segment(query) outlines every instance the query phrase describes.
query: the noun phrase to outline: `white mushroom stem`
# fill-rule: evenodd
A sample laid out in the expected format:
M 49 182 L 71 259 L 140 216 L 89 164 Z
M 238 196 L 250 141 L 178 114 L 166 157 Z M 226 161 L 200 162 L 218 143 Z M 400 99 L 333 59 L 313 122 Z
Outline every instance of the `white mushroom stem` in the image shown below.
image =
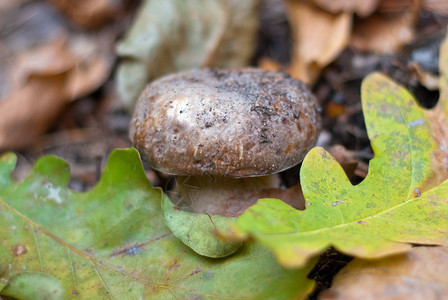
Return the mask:
M 177 176 L 173 187 L 168 194 L 172 201 L 178 208 L 195 212 L 224 215 L 229 216 L 236 216 L 242 213 L 248 207 L 256 203 L 259 198 L 269 197 L 268 193 L 263 197 L 263 191 L 270 191 L 279 189 L 281 182 L 277 173 L 271 175 L 256 177 L 236 178 L 217 176 L 207 176 L 203 175 L 193 176 Z

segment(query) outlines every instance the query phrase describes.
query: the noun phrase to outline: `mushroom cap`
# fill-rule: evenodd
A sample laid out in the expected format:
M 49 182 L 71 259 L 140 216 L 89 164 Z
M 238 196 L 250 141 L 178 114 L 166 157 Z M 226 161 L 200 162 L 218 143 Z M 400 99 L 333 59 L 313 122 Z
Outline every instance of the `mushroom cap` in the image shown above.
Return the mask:
M 169 75 L 150 83 L 139 97 L 130 126 L 130 139 L 146 161 L 155 169 L 172 174 L 181 175 L 197 175 L 202 174 L 237 177 L 260 176 L 282 171 L 300 163 L 309 149 L 315 145 L 320 129 L 320 118 L 318 106 L 315 98 L 305 84 L 283 72 L 269 71 L 253 68 L 236 70 L 196 69 Z

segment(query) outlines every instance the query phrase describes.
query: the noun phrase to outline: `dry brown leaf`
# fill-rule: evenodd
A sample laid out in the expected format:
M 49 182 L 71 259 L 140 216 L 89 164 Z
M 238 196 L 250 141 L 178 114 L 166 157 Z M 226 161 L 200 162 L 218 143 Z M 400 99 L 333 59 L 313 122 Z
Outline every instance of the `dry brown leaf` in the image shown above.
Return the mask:
M 413 0 L 381 0 L 377 8 L 377 12 L 382 13 L 401 13 L 410 9 L 414 5 L 418 5 L 417 1 Z
M 101 27 L 113 21 L 123 17 L 124 6 L 124 2 L 121 0 L 75 0 L 77 1 L 69 0 L 48 0 L 71 19 L 75 23 L 83 28 L 96 29 Z
M 351 27 L 351 14 L 347 12 L 336 14 L 329 13 L 307 2 L 292 0 L 287 0 L 287 9 L 292 31 L 294 46 L 292 57 L 292 62 L 289 71 L 292 76 L 302 80 L 309 84 L 314 82 L 323 68 L 334 60 L 334 59 L 346 46 L 349 38 Z
M 386 5 L 382 4 L 382 11 L 389 11 L 381 13 L 378 12 L 369 17 L 358 24 L 354 28 L 350 43 L 352 47 L 360 51 L 367 52 L 373 52 L 383 54 L 389 54 L 398 51 L 400 48 L 413 40 L 415 33 L 415 25 L 419 8 L 418 2 L 414 0 L 414 4 L 406 5 L 408 1 L 396 6 L 391 5 L 396 1 L 391 1 Z M 397 10 L 401 7 L 409 8 L 405 10 Z
M 64 84 L 67 78 L 67 72 L 62 74 L 37 76 L 30 76 L 26 84 L 23 88 L 16 90 L 6 99 L 0 103 L 0 149 L 7 150 L 16 149 L 25 146 L 33 141 L 37 134 L 43 133 L 53 121 L 65 104 L 65 103 L 59 99 L 63 98 L 65 86 Z
M 108 41 L 99 41 L 95 42 L 92 40 L 96 37 L 78 36 L 71 39 L 69 47 L 72 54 L 77 58 L 77 62 L 73 65 L 67 85 L 67 89 L 66 91 L 70 101 L 87 94 L 102 85 L 110 75 L 112 64 L 114 60 L 114 57 L 111 51 L 112 48 Z
M 444 0 L 423 0 L 422 2 L 422 6 L 427 10 L 440 14 L 444 16 L 448 16 L 448 1 Z
M 425 71 L 420 65 L 419 63 L 415 62 L 411 62 L 409 66 L 410 70 L 415 76 L 419 82 L 429 90 L 433 91 L 438 89 L 439 87 L 439 77 L 435 75 L 430 72 Z
M 0 13 L 6 12 L 7 11 L 20 5 L 23 1 L 24 0 L 2 0 L 0 3 Z
M 7 97 L 0 102 L 0 149 L 7 150 L 21 148 L 31 143 L 36 136 L 45 132 L 51 125 L 57 116 L 68 102 L 94 90 L 106 80 L 109 75 L 113 60 L 106 47 L 99 49 L 100 44 L 94 38 L 78 37 L 73 36 L 70 40 L 64 37 L 18 54 L 13 63 L 14 67 L 10 75 L 13 79 L 11 91 Z
M 231 217 L 236 217 L 240 215 L 249 207 L 257 203 L 258 200 L 264 198 L 275 198 L 281 200 L 297 209 L 305 209 L 305 202 L 301 188 L 298 182 L 288 189 L 281 187 L 281 180 L 277 173 L 272 175 L 255 178 L 246 177 L 237 179 L 228 177 L 196 176 L 176 176 L 167 184 L 172 187 L 167 191 L 167 195 L 176 206 L 186 211 Z M 233 189 L 229 189 L 230 185 Z
M 41 76 L 49 76 L 64 73 L 71 69 L 76 62 L 76 58 L 72 55 L 71 55 L 66 46 L 67 39 L 62 36 L 61 37 L 42 46 L 19 54 L 13 64 L 14 68 L 11 73 L 11 75 L 14 79 L 14 88 L 19 89 L 24 85 L 30 76 L 38 74 Z
M 365 17 L 373 13 L 376 8 L 378 4 L 379 0 L 365 0 L 361 1 L 357 0 L 313 0 L 315 4 L 319 5 L 323 9 L 329 12 L 333 13 L 350 12 L 354 12 L 360 16 Z
M 259 67 L 265 70 L 272 71 L 276 71 L 281 70 L 284 68 L 278 62 L 272 59 L 267 57 L 262 57 L 264 58 L 259 59 L 257 64 L 258 66 Z
M 344 170 L 348 178 L 352 178 L 355 175 L 360 176 L 358 177 L 364 178 L 367 176 L 368 166 L 367 164 L 357 159 L 357 152 L 347 150 L 344 146 L 340 145 L 335 145 L 328 149 L 328 151 L 338 162 Z
M 242 191 L 230 198 L 219 206 L 215 204 L 213 214 L 231 217 L 236 217 L 240 215 L 251 206 L 257 203 L 258 200 L 264 198 L 274 198 L 279 199 L 293 207 L 300 210 L 305 209 L 305 200 L 300 185 L 297 184 L 287 189 L 277 188 L 269 188 L 257 191 Z
M 342 299 L 346 300 L 355 299 L 371 300 L 384 299 L 404 300 L 421 299 L 446 299 L 448 296 L 448 278 L 445 274 L 448 267 L 448 248 L 444 247 L 416 247 L 406 254 L 390 256 L 383 259 L 370 261 L 366 260 L 356 259 L 351 262 L 341 271 L 335 277 L 331 289 L 324 291 L 319 298 L 323 300 L 333 300 Z

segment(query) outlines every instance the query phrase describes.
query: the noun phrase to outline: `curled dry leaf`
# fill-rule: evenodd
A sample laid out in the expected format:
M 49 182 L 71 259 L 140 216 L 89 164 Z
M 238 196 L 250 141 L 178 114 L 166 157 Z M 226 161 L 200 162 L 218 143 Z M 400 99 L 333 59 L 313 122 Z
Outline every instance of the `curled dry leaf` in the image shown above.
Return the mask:
M 276 197 L 298 209 L 305 209 L 304 200 L 300 185 L 298 184 L 288 189 L 272 188 L 268 188 L 261 190 L 250 191 L 244 190 L 237 190 L 234 197 L 227 200 L 225 204 L 217 203 L 210 205 L 214 211 L 207 213 L 196 213 L 204 207 L 197 207 L 195 202 L 190 203 L 188 210 L 179 209 L 179 206 L 185 207 L 184 203 L 179 203 L 175 206 L 167 196 L 162 199 L 162 211 L 165 223 L 173 233 L 177 237 L 186 245 L 199 254 L 208 257 L 225 257 L 230 255 L 236 251 L 241 247 L 242 242 L 229 240 L 224 236 L 218 233 L 228 231 L 230 226 L 235 222 L 234 218 L 242 213 L 249 207 L 255 204 L 258 199 L 265 197 Z M 195 197 L 194 194 L 204 192 L 195 186 L 195 180 L 190 177 L 186 179 L 184 183 L 177 183 L 179 184 L 190 185 L 190 197 Z M 172 199 L 176 199 L 172 193 L 168 193 Z M 238 183 L 234 186 L 238 189 Z M 213 194 L 209 197 L 213 199 Z M 225 192 L 221 190 L 220 193 Z
M 362 1 L 352 0 L 313 0 L 315 4 L 316 4 L 326 11 L 333 13 L 350 12 L 354 12 L 358 15 L 362 17 L 367 16 L 374 12 L 378 4 L 379 0 L 366 0 Z
M 256 40 L 257 24 L 257 7 L 259 0 L 240 1 L 236 0 L 226 1 L 215 0 L 183 1 L 166 0 L 168 1 L 146 0 L 141 8 L 134 25 L 122 41 L 118 44 L 117 51 L 122 60 L 117 73 L 117 79 L 118 91 L 123 102 L 131 110 L 138 96 L 149 81 L 166 74 L 173 72 L 192 68 L 205 67 L 232 68 L 247 66 L 253 54 Z
M 400 13 L 408 10 L 413 6 L 419 5 L 416 1 L 412 0 L 381 0 L 377 8 L 378 13 Z
M 439 90 L 440 96 L 439 101 L 440 103 L 447 102 L 448 96 L 448 59 L 447 55 L 448 51 L 448 39 L 445 39 L 441 45 L 440 49 L 439 68 L 439 74 L 440 72 L 439 81 Z M 448 112 L 448 104 L 446 104 L 445 107 L 441 108 L 442 111 L 447 112 Z M 440 104 L 441 107 L 444 104 Z
M 24 0 L 4 0 L 0 2 L 0 13 L 2 13 L 11 9 L 18 6 Z
M 79 97 L 95 89 L 105 81 L 109 74 L 112 62 L 112 58 L 106 47 L 100 47 L 99 42 L 92 37 L 73 36 L 69 39 L 63 37 L 19 54 L 14 59 L 14 67 L 10 76 L 14 78 L 11 91 L 0 103 L 0 149 L 16 149 L 28 145 L 36 136 L 45 132 L 65 105 L 70 101 Z
M 287 10 L 291 24 L 294 46 L 292 57 L 292 62 L 289 71 L 291 75 L 310 84 L 314 82 L 322 69 L 332 61 L 347 45 L 351 29 L 351 15 L 348 11 L 337 14 L 329 13 L 305 1 L 288 0 L 287 3 Z
M 423 0 L 422 3 L 423 8 L 424 8 L 427 10 L 440 14 L 444 16 L 448 16 L 448 2 L 445 0 Z
M 235 219 L 217 215 L 201 214 L 185 211 L 177 208 L 168 197 L 163 197 L 161 207 L 165 224 L 169 227 L 173 234 L 178 238 L 186 245 L 192 249 L 197 253 L 203 256 L 214 258 L 219 258 L 226 257 L 236 252 L 242 245 L 243 241 L 227 241 L 219 238 L 215 232 L 228 230 L 229 226 L 234 222 Z
M 174 184 L 177 188 L 173 191 L 167 191 L 168 196 L 174 201 L 178 208 L 197 213 L 223 216 L 231 218 L 239 216 L 252 205 L 256 204 L 258 199 L 265 198 L 277 198 L 297 209 L 305 209 L 303 194 L 300 185 L 297 184 L 287 189 L 280 187 L 280 180 L 278 176 L 274 175 L 267 179 L 265 183 L 266 187 L 261 189 L 255 187 L 249 188 L 253 181 L 251 178 L 247 179 L 242 178 L 238 179 L 228 178 L 217 180 L 210 176 L 194 177 L 188 176 L 178 177 L 174 180 Z M 184 191 L 188 189 L 188 197 L 178 198 L 179 191 Z M 220 198 L 225 194 L 225 201 L 216 201 L 216 195 L 218 189 Z M 232 185 L 232 191 L 226 191 L 222 188 Z M 198 201 L 199 193 L 204 200 Z
M 94 29 L 102 27 L 108 23 L 123 17 L 124 5 L 124 1 L 120 0 L 79 0 L 75 1 L 65 0 L 48 0 L 71 19 L 75 23 L 83 28 Z
M 356 259 L 351 262 L 341 271 L 336 276 L 330 289 L 323 292 L 319 297 L 321 300 L 358 299 L 374 300 L 377 299 L 411 300 L 424 299 L 442 299 L 448 297 L 448 277 L 443 275 L 448 267 L 448 247 L 417 247 L 405 254 L 390 256 L 380 260 L 367 261 L 369 260 Z
M 381 11 L 374 14 L 355 26 L 350 42 L 351 46 L 359 51 L 372 52 L 383 54 L 393 53 L 399 50 L 400 48 L 413 40 L 415 33 L 415 26 L 419 9 L 419 5 L 415 0 L 413 4 L 404 3 L 402 7 L 401 3 L 397 8 L 392 5 L 396 1 L 391 1 L 386 4 L 381 6 Z
M 103 84 L 110 74 L 111 69 L 114 58 L 111 51 L 111 46 L 109 41 L 105 39 L 95 41 L 96 37 L 80 36 L 76 36 L 71 38 L 68 43 L 69 51 L 76 58 L 76 62 L 71 69 L 69 81 L 67 83 L 67 87 L 66 91 L 69 100 L 73 100 L 89 93 Z
M 346 174 L 349 179 L 356 175 L 362 178 L 364 178 L 367 176 L 368 166 L 367 164 L 361 161 L 357 160 L 357 152 L 347 150 L 344 146 L 340 145 L 334 145 L 328 150 L 329 152 L 343 168 Z
M 430 72 L 427 71 L 422 68 L 419 63 L 415 62 L 411 62 L 409 66 L 410 70 L 421 84 L 427 88 L 429 90 L 437 90 L 439 86 L 439 77 Z

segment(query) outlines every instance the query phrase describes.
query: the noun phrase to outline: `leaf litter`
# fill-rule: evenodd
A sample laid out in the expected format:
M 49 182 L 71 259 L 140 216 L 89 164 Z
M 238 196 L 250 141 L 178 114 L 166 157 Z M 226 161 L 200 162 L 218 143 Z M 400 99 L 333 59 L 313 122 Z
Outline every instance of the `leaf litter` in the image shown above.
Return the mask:
M 307 205 L 306 211 L 298 211 L 275 199 L 261 199 L 258 204 L 248 209 L 236 222 L 235 236 L 245 237 L 249 235 L 273 251 L 281 264 L 290 267 L 300 267 L 310 258 L 331 245 L 346 254 L 364 258 L 376 258 L 409 251 L 412 244 L 447 245 L 448 205 L 445 196 L 448 191 L 448 184 L 446 140 L 446 113 L 447 99 L 443 98 L 446 93 L 446 52 L 441 51 L 441 97 L 436 107 L 430 111 L 420 108 L 411 94 L 405 89 L 383 75 L 376 73 L 369 75 L 363 82 L 361 95 L 366 126 L 375 156 L 370 162 L 368 175 L 360 184 L 353 186 L 348 180 L 339 164 L 322 148 L 313 148 L 304 160 L 301 170 L 301 182 Z M 442 50 L 447 46 L 448 39 L 444 40 Z
M 177 239 L 164 224 L 161 209 L 161 201 L 165 196 L 160 189 L 152 188 L 145 174 L 136 149 L 114 150 L 99 182 L 90 192 L 78 193 L 66 188 L 69 177 L 69 167 L 64 161 L 54 156 L 46 156 L 38 160 L 28 177 L 21 183 L 12 181 L 11 174 L 17 158 L 12 154 L 4 154 L 0 159 L 0 235 L 9 237 L 0 244 L 0 294 L 19 298 L 20 292 L 15 286 L 13 278 L 19 278 L 24 274 L 32 272 L 36 282 L 47 282 L 49 286 L 62 286 L 65 295 L 75 294 L 86 299 L 110 297 L 123 298 L 148 298 L 157 297 L 166 299 L 177 298 L 270 298 L 275 299 L 294 298 L 303 299 L 315 286 L 312 280 L 306 279 L 306 275 L 314 264 L 314 260 L 305 268 L 298 270 L 288 270 L 280 266 L 270 252 L 255 243 L 246 243 L 231 257 L 219 259 L 212 259 L 196 254 Z
M 19 149 L 28 146 L 40 135 L 46 132 L 54 123 L 68 103 L 95 90 L 106 81 L 109 76 L 114 59 L 112 51 L 112 39 L 107 35 L 79 33 L 70 32 L 56 11 L 46 3 L 34 3 L 21 10 L 16 15 L 8 16 L 10 8 L 1 15 L 9 21 L 11 32 L 5 34 L 2 51 L 6 53 L 0 56 L 0 66 L 4 67 L 3 76 L 8 79 L 0 83 L 0 149 Z M 17 2 L 17 6 L 23 5 Z
M 130 243 L 124 244 L 120 247 L 117 248 L 117 251 L 121 251 L 132 253 L 138 255 L 139 251 L 139 249 L 143 249 L 139 246 L 143 244 L 142 243 L 138 243 L 134 241 L 131 241 Z M 18 245 L 21 245 L 20 243 L 15 246 L 16 253 L 23 253 L 22 248 Z M 173 262 L 173 263 L 170 267 L 171 270 L 175 270 L 179 264 L 177 262 Z M 200 267 L 196 267 L 188 274 L 195 274 L 195 270 L 198 271 L 202 269 Z M 73 293 L 73 290 L 71 294 L 76 294 L 77 292 L 76 291 Z M 26 245 L 23 245 L 26 250 Z M 23 254 L 19 255 L 23 257 Z M 196 273 L 200 275 L 200 272 Z M 351 1 L 347 1 L 345 2 L 349 2 Z M 365 221 L 360 221 L 363 222 Z M 121 267 L 123 266 L 118 266 Z
M 330 299 L 334 300 L 341 299 L 426 299 L 441 299 L 448 294 L 448 277 L 443 275 L 448 265 L 448 247 L 416 247 L 406 253 L 391 256 L 378 260 L 369 260 L 355 259 L 351 262 L 338 273 L 334 279 L 332 287 L 319 295 L 319 299 L 325 300 Z

